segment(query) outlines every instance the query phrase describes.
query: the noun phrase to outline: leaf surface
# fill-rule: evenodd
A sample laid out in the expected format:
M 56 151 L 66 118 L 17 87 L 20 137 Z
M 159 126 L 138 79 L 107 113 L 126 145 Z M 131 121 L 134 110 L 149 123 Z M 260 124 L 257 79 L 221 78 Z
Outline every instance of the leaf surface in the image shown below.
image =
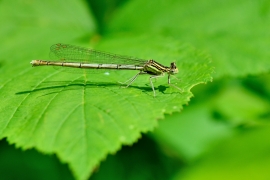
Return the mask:
M 268 154 L 269 150 L 269 128 L 267 127 L 258 129 L 254 129 L 250 131 L 236 136 L 222 142 L 214 149 L 207 154 L 204 158 L 201 158 L 199 162 L 191 166 L 184 171 L 180 171 L 174 179 L 185 179 L 189 180 L 194 179 L 210 180 L 219 179 L 223 180 L 230 179 L 236 180 L 239 179 L 269 179 L 269 158 Z
M 20 1 L 17 11 L 21 12 L 22 16 L 12 14 L 8 10 L 13 4 L 7 1 L 1 1 L 0 13 L 13 21 L 3 20 L 5 28 L 0 31 L 1 37 L 5 37 L 1 43 L 0 90 L 1 103 L 0 108 L 0 138 L 7 137 L 8 141 L 24 149 L 35 148 L 44 153 L 56 153 L 62 162 L 68 163 L 77 179 L 86 179 L 93 172 L 100 161 L 110 153 L 115 153 L 124 144 L 132 144 L 139 138 L 141 133 L 153 130 L 157 125 L 157 119 L 163 118 L 165 113 L 179 112 L 192 96 L 191 88 L 200 83 L 205 83 L 211 80 L 212 69 L 209 57 L 191 46 L 170 38 L 165 38 L 161 36 L 144 36 L 126 35 L 105 37 L 96 47 L 100 50 L 112 52 L 119 54 L 134 56 L 145 59 L 156 59 L 159 63 L 169 66 L 171 62 L 175 61 L 179 69 L 179 73 L 171 79 L 172 83 L 181 88 L 183 92 L 167 85 L 167 78 L 161 78 L 153 82 L 156 90 L 157 95 L 154 99 L 152 89 L 149 83 L 149 76 L 141 76 L 128 88 L 121 88 L 119 81 L 123 82 L 135 75 L 138 71 L 103 71 L 91 74 L 82 72 L 82 74 L 62 73 L 49 67 L 31 67 L 29 63 L 32 59 L 49 59 L 49 46 L 60 41 L 83 44 L 80 38 L 89 36 L 95 32 L 95 27 L 92 19 L 81 2 L 62 1 L 52 2 L 45 5 L 38 1 Z M 22 23 L 22 26 L 18 26 L 15 21 Z M 46 14 L 52 10 L 53 14 Z M 75 12 L 79 12 L 75 17 Z

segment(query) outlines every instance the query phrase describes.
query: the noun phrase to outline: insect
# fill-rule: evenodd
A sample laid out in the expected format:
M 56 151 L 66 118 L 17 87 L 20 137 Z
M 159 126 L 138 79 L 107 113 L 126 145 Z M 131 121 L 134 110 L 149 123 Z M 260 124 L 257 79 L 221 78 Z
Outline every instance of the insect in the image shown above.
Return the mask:
M 151 75 L 149 79 L 155 97 L 156 95 L 154 87 L 152 80 L 161 77 L 163 77 L 167 72 L 168 76 L 168 84 L 181 91 L 183 91 L 180 88 L 170 83 L 170 76 L 178 73 L 178 69 L 175 62 L 172 62 L 169 67 L 163 65 L 153 60 L 146 60 L 125 56 L 108 53 L 91 49 L 84 48 L 76 46 L 65 44 L 59 43 L 51 46 L 51 56 L 56 57 L 59 61 L 41 60 L 32 60 L 30 63 L 34 66 L 57 66 L 61 67 L 72 68 L 95 69 L 125 70 L 138 70 L 139 72 L 133 77 L 126 82 L 126 87 L 128 87 L 135 81 L 138 76 L 143 74 L 147 74 Z

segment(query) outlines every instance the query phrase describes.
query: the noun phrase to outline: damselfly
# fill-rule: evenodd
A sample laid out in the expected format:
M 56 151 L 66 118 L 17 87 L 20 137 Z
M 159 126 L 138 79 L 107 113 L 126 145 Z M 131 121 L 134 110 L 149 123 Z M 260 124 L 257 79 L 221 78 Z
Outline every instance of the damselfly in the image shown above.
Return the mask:
M 170 76 L 178 73 L 178 69 L 175 62 L 172 62 L 169 67 L 163 65 L 153 60 L 146 60 L 125 56 L 108 53 L 80 47 L 71 45 L 58 43 L 51 46 L 51 50 L 50 54 L 53 59 L 57 58 L 57 61 L 43 60 L 32 60 L 30 63 L 34 66 L 49 66 L 62 67 L 68 69 L 74 68 L 95 69 L 121 70 L 138 70 L 139 72 L 133 77 L 126 82 L 126 87 L 128 87 L 135 81 L 138 76 L 143 74 L 147 74 L 151 75 L 149 79 L 154 95 L 156 95 L 152 80 L 161 77 L 163 77 L 167 72 L 168 76 L 168 84 L 181 91 L 181 89 L 170 83 Z

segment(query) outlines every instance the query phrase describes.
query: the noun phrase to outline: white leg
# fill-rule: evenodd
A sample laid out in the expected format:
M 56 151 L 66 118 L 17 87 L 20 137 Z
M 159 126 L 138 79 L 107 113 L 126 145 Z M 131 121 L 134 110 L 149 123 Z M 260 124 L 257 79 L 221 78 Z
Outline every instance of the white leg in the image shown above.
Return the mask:
M 149 78 L 150 82 L 154 95 L 155 98 L 156 93 L 155 95 L 155 91 L 152 81 L 152 79 L 155 79 L 160 77 L 164 77 L 164 74 L 159 75 L 153 76 L 152 76 Z
M 140 72 L 138 73 L 134 76 L 128 80 L 123 83 L 120 84 L 126 84 L 128 85 L 123 88 L 125 88 L 129 87 L 136 79 L 138 76 L 139 75 L 144 74 L 148 74 L 145 72 Z
M 171 84 L 170 79 L 170 74 L 168 74 L 168 84 L 173 87 L 177 89 L 182 93 L 184 91 L 182 89 L 178 87 L 173 84 Z M 179 78 L 174 77 L 177 79 Z

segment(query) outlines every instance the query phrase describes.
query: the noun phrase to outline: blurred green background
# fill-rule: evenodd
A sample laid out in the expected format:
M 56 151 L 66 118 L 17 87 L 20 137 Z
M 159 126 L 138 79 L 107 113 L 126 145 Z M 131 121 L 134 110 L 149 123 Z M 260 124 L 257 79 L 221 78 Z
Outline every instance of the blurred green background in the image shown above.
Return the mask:
M 124 34 L 138 35 L 139 34 L 171 37 L 190 44 L 207 53 L 211 56 L 215 67 L 214 81 L 205 85 L 198 85 L 192 89 L 194 96 L 189 105 L 185 106 L 182 112 L 166 115 L 165 119 L 159 120 L 159 127 L 152 132 L 146 134 L 133 145 L 124 147 L 114 155 L 109 155 L 96 169 L 90 179 L 128 179 L 132 180 L 171 179 L 270 179 L 270 130 L 269 126 L 270 114 L 270 53 L 269 49 L 270 39 L 270 4 L 268 0 L 252 1 L 223 1 L 219 0 L 195 1 L 177 0 L 165 1 L 161 0 L 145 2 L 141 0 L 90 0 L 84 2 L 85 7 L 93 14 L 95 31 L 75 38 L 85 42 L 98 43 L 100 38 Z M 63 164 L 53 155 L 43 155 L 34 150 L 21 151 L 8 144 L 4 138 L 0 143 L 0 179 L 74 179 L 67 166 Z M 16 32 L 10 31 L 11 27 L 1 27 L 1 38 L 5 39 L 0 45 L 2 51 L 12 43 L 12 39 L 22 33 L 32 33 L 28 32 Z M 16 3 L 10 3 L 10 8 L 4 11 L 12 11 L 14 16 L 2 16 L 6 14 L 2 10 L 1 24 L 7 21 L 14 21 L 13 17 L 24 16 L 24 13 L 16 13 Z M 13 22 L 17 26 L 34 27 L 35 17 L 31 17 L 28 22 Z M 56 17 L 59 23 L 65 21 L 60 17 Z M 48 15 L 53 15 L 53 10 L 47 11 Z M 25 43 L 23 39 L 16 45 Z M 76 31 L 76 27 L 67 31 Z M 41 6 L 36 11 L 43 11 Z M 49 38 L 45 33 L 43 39 Z M 66 11 L 73 11 L 73 9 L 66 9 Z M 0 6 L 5 2 L 0 1 Z M 41 21 L 46 23 L 46 18 Z M 31 0 L 25 2 L 31 4 Z M 48 46 L 45 42 L 44 47 Z

